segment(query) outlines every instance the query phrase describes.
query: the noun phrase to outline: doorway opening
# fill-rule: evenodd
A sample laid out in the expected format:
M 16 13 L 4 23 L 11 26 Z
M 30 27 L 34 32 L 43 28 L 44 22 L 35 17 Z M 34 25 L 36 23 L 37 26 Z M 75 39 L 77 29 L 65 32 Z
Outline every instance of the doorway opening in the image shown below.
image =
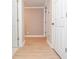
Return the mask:
M 26 37 L 37 37 L 35 36 L 40 37 L 45 37 L 45 22 L 44 15 L 45 17 L 44 12 L 44 7 L 24 7 L 24 28 L 25 32 L 24 30 L 25 36 Z
M 67 50 L 66 41 L 66 13 L 67 15 L 66 10 L 65 1 L 63 0 L 18 0 L 18 1 L 15 5 L 17 6 L 15 7 L 17 11 L 17 16 L 15 20 L 18 25 L 18 34 L 17 33 L 17 29 L 15 34 L 16 38 L 15 36 L 16 39 L 14 40 L 14 45 L 21 47 L 22 48 L 18 48 L 17 51 L 14 56 L 13 59 L 58 59 L 63 58 L 61 59 L 66 59 L 67 53 L 66 55 Z M 17 35 L 18 35 L 18 40 L 17 38 L 16 34 Z M 17 18 L 19 21 L 16 20 Z M 16 26 L 15 30 L 17 27 L 17 25 Z M 15 0 L 14 2 L 16 2 Z M 16 50 L 15 48 L 14 50 Z M 16 40 L 16 43 L 15 41 Z
M 24 40 L 24 44 L 23 48 L 20 48 L 17 52 L 15 57 L 14 55 L 14 59 L 17 59 L 15 58 L 20 59 L 18 58 L 22 59 L 24 58 L 31 59 L 52 59 L 50 58 L 55 59 L 59 59 L 59 56 L 54 52 L 53 48 L 52 48 L 48 45 L 52 44 L 53 41 L 52 38 L 53 40 L 52 35 L 51 23 L 52 19 L 50 15 L 52 15 L 52 5 L 51 1 L 53 0 L 48 1 L 50 0 L 45 1 L 47 0 L 23 0 L 24 8 L 23 6 L 24 14 L 23 12 L 24 18 L 24 23 L 23 21 L 24 25 L 23 23 L 24 27 L 23 25 L 24 29 L 24 38 L 23 42 Z
M 48 1 L 50 0 L 38 0 L 40 1 L 36 0 L 23 0 L 24 4 L 23 2 L 24 6 L 24 37 L 27 41 L 27 38 L 46 38 L 46 40 L 47 44 L 52 45 L 52 49 L 53 47 L 53 40 L 52 31 L 53 27 L 51 26 L 52 20 L 52 0 Z

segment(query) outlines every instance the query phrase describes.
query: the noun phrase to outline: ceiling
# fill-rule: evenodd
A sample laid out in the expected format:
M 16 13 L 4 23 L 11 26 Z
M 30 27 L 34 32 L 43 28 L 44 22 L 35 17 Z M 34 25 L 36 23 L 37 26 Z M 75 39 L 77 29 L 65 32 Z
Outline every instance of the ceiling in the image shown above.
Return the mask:
M 43 7 L 45 4 L 45 0 L 24 0 L 24 6 L 27 7 Z

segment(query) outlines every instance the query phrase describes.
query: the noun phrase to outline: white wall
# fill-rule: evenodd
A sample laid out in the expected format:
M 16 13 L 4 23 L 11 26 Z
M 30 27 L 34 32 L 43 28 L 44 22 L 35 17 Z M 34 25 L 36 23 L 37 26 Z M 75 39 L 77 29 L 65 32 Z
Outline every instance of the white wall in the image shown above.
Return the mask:
M 17 42 L 18 44 L 17 37 L 17 4 L 16 0 L 12 0 L 12 57 L 15 53 L 17 48 L 15 47 L 18 47 Z
M 17 5 L 16 0 L 12 0 L 12 47 L 17 47 Z

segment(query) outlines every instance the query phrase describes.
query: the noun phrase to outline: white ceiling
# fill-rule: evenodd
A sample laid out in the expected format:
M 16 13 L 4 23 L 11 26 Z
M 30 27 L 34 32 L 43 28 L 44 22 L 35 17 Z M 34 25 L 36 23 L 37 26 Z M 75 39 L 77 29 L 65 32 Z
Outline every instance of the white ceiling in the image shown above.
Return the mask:
M 45 5 L 45 0 L 24 0 L 24 6 L 27 7 L 41 7 Z

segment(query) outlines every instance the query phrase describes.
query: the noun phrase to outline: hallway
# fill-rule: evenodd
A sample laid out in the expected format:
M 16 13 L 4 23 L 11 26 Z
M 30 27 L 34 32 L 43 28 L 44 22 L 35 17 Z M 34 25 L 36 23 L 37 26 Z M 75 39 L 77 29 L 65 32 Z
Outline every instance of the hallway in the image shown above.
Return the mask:
M 45 37 L 30 37 L 28 38 L 24 38 L 26 39 L 25 42 L 25 46 L 22 48 L 21 48 L 18 50 L 13 58 L 14 59 L 59 59 L 59 58 L 53 50 L 54 49 L 51 49 L 48 45 Z

